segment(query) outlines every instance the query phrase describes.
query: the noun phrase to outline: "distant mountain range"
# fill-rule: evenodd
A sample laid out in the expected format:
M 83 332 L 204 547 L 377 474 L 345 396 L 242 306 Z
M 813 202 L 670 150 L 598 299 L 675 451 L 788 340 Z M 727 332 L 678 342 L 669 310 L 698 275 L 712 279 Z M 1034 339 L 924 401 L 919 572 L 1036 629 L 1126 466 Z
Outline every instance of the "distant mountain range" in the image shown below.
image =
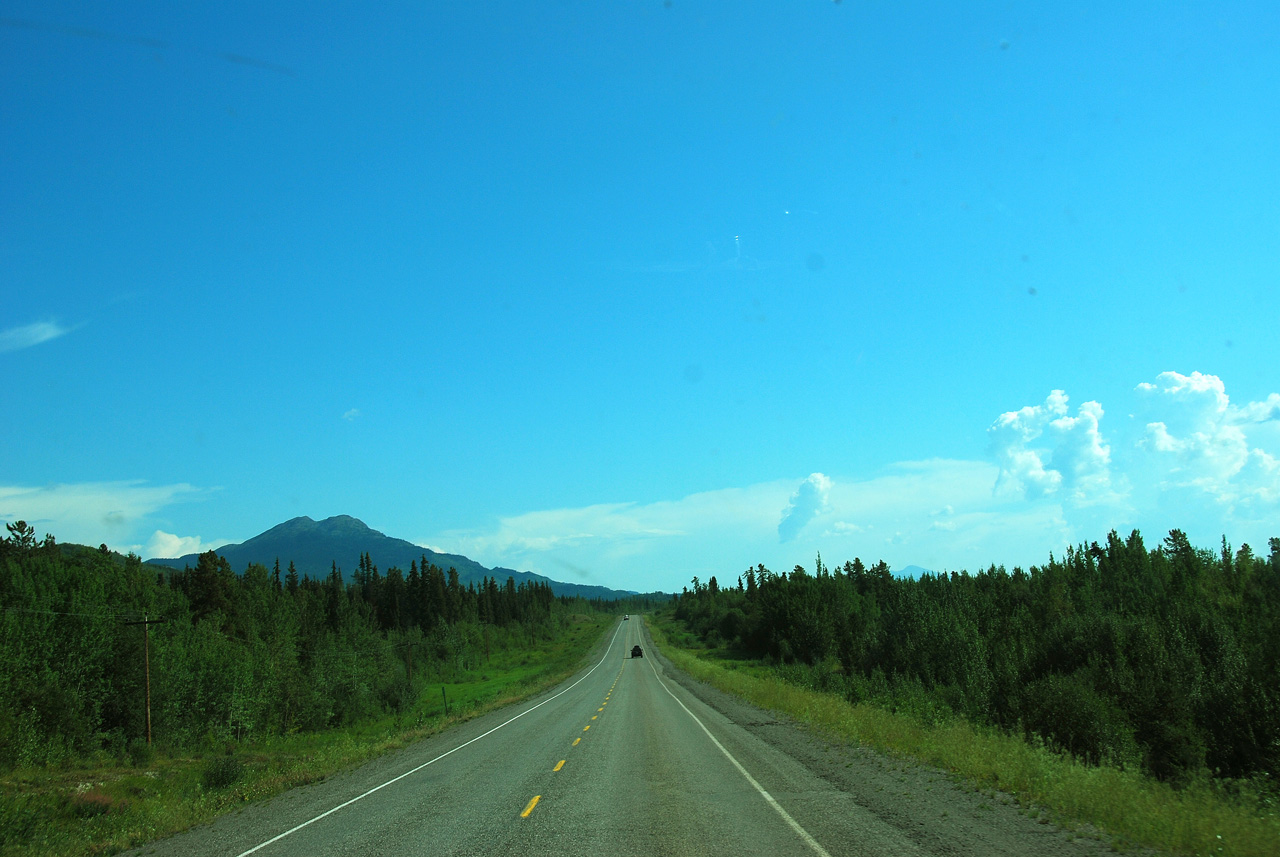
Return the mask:
M 241 572 L 252 562 L 271 568 L 278 558 L 283 572 L 292 560 L 299 575 L 319 579 L 327 578 L 335 562 L 345 579 L 358 569 L 361 553 L 367 553 L 383 575 L 389 568 L 398 567 L 407 575 L 411 562 L 426 561 L 447 571 L 451 567 L 457 570 L 461 582 L 479 584 L 484 577 L 496 578 L 501 586 L 510 576 L 517 582 L 548 582 L 555 594 L 588 598 L 621 599 L 638 593 L 599 586 L 559 582 L 541 575 L 499 567 L 490 569 L 462 555 L 439 553 L 404 540 L 387 536 L 351 516 L 341 515 L 317 521 L 305 516 L 286 521 L 240 544 L 227 545 L 216 549 L 216 553 L 226 559 L 237 572 Z M 199 553 L 180 557 L 150 559 L 150 563 L 180 569 L 196 565 Z

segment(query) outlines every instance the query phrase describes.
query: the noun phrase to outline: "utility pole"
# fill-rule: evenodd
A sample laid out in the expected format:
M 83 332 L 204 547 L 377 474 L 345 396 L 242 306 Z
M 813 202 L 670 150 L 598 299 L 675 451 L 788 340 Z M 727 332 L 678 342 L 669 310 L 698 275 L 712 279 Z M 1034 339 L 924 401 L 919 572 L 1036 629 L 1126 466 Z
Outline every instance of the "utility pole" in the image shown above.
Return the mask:
M 144 649 L 146 684 L 146 733 L 147 745 L 152 746 L 150 693 L 149 662 L 149 624 L 161 624 L 168 623 L 167 619 L 150 620 L 145 612 L 143 621 L 123 623 L 129 626 L 143 625 L 144 629 Z

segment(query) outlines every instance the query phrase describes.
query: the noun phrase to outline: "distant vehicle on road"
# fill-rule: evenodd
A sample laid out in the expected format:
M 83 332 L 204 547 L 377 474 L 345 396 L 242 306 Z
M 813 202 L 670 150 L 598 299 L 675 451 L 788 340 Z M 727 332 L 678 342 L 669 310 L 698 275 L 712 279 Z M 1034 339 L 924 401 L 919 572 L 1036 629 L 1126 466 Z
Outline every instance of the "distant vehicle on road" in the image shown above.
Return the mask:
M 629 614 L 625 614 L 624 616 L 624 620 L 629 620 Z
M 632 658 L 643 658 L 643 651 L 640 645 L 634 645 L 631 651 Z

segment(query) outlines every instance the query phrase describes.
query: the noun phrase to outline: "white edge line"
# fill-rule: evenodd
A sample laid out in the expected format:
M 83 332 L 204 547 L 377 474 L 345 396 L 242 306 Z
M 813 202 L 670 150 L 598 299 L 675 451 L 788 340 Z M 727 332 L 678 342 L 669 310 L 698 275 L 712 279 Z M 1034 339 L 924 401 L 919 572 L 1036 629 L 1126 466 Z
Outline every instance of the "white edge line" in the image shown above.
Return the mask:
M 659 675 L 651 659 L 647 659 L 652 670 L 660 685 L 701 728 L 708 737 L 722 753 L 782 818 L 812 850 L 823 857 L 831 857 L 828 851 L 809 834 L 745 768 L 716 738 L 699 718 L 668 688 Z
M 476 742 L 568 692 L 592 674 L 609 656 L 618 634 L 623 626 L 619 621 L 618 628 L 602 659 L 579 679 L 558 693 L 501 723 L 482 734 L 432 759 L 325 812 L 247 850 L 240 853 L 237 857 L 246 857 L 334 813 L 371 795 Z

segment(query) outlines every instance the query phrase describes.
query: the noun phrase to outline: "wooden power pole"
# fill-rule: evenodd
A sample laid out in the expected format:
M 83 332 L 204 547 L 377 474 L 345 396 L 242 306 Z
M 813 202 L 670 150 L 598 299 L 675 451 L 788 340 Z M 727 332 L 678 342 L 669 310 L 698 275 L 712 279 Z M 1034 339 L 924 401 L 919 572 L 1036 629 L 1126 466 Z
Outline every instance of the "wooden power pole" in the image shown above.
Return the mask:
M 144 650 L 146 685 L 146 696 L 145 700 L 146 712 L 146 735 L 147 745 L 151 747 L 152 739 L 150 695 L 149 660 L 149 625 L 154 624 L 160 624 L 167 623 L 167 619 L 161 619 L 151 620 L 144 612 L 144 620 L 135 622 L 123 623 L 128 626 L 142 625 L 144 629 Z

